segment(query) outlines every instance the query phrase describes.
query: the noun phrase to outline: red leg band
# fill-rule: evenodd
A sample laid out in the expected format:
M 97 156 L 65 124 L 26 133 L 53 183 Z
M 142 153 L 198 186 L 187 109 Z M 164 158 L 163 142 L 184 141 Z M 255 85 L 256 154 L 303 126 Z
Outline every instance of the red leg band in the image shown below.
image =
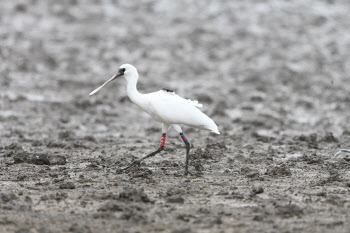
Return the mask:
M 162 135 L 160 145 L 162 147 L 164 147 L 165 143 L 166 135 Z

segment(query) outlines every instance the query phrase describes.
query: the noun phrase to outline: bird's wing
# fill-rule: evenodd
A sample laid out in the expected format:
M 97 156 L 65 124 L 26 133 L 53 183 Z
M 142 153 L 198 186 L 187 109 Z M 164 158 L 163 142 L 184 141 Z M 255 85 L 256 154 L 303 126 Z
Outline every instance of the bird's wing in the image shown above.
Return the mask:
M 169 89 L 165 88 L 164 88 L 160 91 L 155 93 L 157 93 L 161 98 L 161 95 L 169 95 L 173 96 L 177 98 L 181 98 L 181 100 L 179 101 L 185 100 L 190 102 L 193 106 L 201 108 L 202 107 L 204 106 L 197 101 L 199 100 L 195 100 L 187 99 L 187 100 L 182 97 L 178 95 L 173 91 Z
M 211 130 L 215 132 L 217 131 L 217 127 L 215 123 L 210 118 L 200 111 L 197 107 L 201 107 L 203 106 L 196 101 L 185 99 L 178 95 L 173 92 L 167 92 L 162 90 L 157 92 L 146 94 L 149 103 L 150 109 L 150 115 L 156 119 L 162 122 L 170 124 L 184 124 L 196 128 Z

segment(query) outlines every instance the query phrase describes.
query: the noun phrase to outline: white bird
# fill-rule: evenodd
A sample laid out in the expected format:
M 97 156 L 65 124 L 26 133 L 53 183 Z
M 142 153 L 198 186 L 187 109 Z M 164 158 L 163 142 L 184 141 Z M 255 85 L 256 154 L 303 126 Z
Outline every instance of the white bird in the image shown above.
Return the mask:
M 220 134 L 218 127 L 213 120 L 199 110 L 198 108 L 203 106 L 196 101 L 192 101 L 189 99 L 185 99 L 176 94 L 171 90 L 165 88 L 159 91 L 147 94 L 140 94 L 137 89 L 138 73 L 136 68 L 128 63 L 121 66 L 116 74 L 102 85 L 90 93 L 90 96 L 93 95 L 106 85 L 120 76 L 124 76 L 127 82 L 127 94 L 130 100 L 146 112 L 157 121 L 162 123 L 162 134 L 160 146 L 157 150 L 133 162 L 127 167 L 124 170 L 138 164 L 145 159 L 155 155 L 164 149 L 166 134 L 170 129 L 172 127 L 179 133 L 186 146 L 186 153 L 185 176 L 188 172 L 190 144 L 183 132 L 180 125 L 182 124 L 197 129 L 208 130 L 217 134 Z

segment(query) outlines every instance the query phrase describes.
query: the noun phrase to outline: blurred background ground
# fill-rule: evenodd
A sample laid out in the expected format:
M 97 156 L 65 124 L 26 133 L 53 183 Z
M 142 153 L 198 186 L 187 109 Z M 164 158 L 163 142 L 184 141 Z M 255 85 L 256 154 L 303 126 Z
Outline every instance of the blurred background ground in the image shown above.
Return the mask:
M 228 232 L 294 232 L 347 232 L 349 228 L 349 214 L 350 158 L 344 154 L 333 157 L 340 148 L 350 148 L 350 94 L 350 57 L 350 2 L 344 0 L 312 1 L 299 0 L 287 1 L 264 0 L 251 2 L 247 1 L 49 1 L 31 0 L 27 1 L 2 1 L 0 5 L 0 178 L 0 232 Z M 88 97 L 89 93 L 114 74 L 123 62 L 137 66 L 140 76 L 138 87 L 140 92 L 147 93 L 166 87 L 186 98 L 197 99 L 204 104 L 203 111 L 214 119 L 222 134 L 218 136 L 184 127 L 184 131 L 193 145 L 192 151 L 191 170 L 199 176 L 182 177 L 185 152 L 181 140 L 173 130 L 168 134 L 166 151 L 128 172 L 122 173 L 118 170 L 134 159 L 157 148 L 160 138 L 160 125 L 130 102 L 126 95 L 125 79 L 116 80 L 94 97 Z

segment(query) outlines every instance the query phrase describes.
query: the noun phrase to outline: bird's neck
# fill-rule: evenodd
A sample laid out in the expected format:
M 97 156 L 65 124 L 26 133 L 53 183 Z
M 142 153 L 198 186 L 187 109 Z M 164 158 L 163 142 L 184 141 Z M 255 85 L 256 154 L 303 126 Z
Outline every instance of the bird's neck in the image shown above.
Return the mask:
M 144 100 L 141 93 L 139 93 L 136 86 L 137 86 L 137 79 L 127 80 L 127 94 L 130 100 L 136 104 L 140 107 L 142 108 L 142 103 L 143 105 Z

